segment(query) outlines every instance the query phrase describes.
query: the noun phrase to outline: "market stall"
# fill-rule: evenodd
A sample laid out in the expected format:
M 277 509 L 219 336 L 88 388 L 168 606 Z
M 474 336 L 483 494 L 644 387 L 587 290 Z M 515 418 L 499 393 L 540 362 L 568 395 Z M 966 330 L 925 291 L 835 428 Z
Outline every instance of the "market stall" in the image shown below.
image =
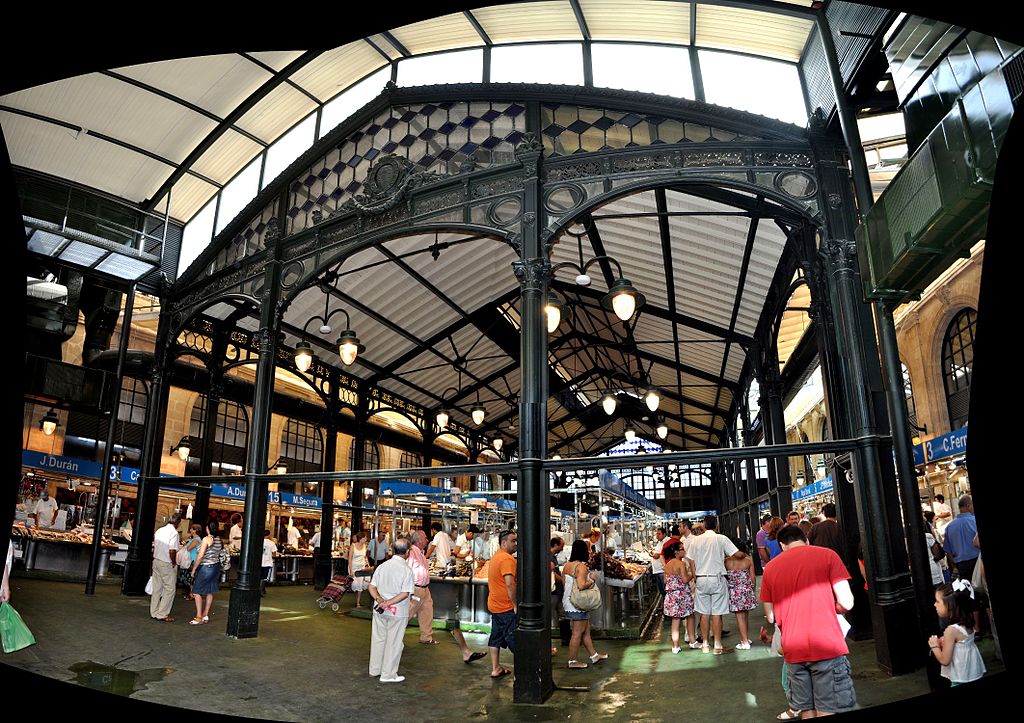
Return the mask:
M 954 501 L 963 495 L 970 493 L 969 477 L 966 462 L 966 455 L 968 427 L 964 426 L 947 434 L 922 441 L 913 448 L 914 459 L 918 474 L 918 482 L 922 504 L 930 510 L 934 496 L 941 493 L 955 514 L 957 510 Z

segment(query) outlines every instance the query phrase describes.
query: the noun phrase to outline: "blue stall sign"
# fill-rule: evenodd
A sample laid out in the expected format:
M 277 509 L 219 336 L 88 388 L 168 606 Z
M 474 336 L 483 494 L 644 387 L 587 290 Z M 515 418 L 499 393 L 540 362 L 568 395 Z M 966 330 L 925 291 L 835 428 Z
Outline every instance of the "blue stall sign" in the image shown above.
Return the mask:
M 791 495 L 793 501 L 804 500 L 827 492 L 831 492 L 833 488 L 833 481 L 831 475 L 808 485 L 792 490 Z
M 72 477 L 82 477 L 94 479 L 99 479 L 102 467 L 100 463 L 82 459 L 50 454 L 29 450 L 23 450 L 22 457 L 22 466 L 64 473 Z M 138 469 L 129 467 L 120 467 L 120 481 L 129 484 L 137 484 L 142 472 Z M 108 475 L 110 481 L 118 481 L 118 469 L 117 465 L 111 465 Z
M 966 453 L 967 447 L 967 437 L 968 427 L 964 426 L 945 435 L 927 440 L 921 444 L 914 446 L 913 451 L 915 465 L 925 465 L 925 451 L 927 451 L 927 461 L 932 461 Z

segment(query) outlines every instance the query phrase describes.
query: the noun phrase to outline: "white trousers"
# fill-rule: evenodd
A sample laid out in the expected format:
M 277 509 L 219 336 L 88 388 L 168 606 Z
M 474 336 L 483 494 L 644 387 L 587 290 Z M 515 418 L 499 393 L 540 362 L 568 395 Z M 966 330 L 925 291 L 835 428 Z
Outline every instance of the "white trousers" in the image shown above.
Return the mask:
M 153 586 L 153 592 L 151 600 L 151 616 L 155 618 L 165 618 L 170 614 L 176 591 L 177 568 L 168 561 L 154 559 L 152 568 Z
M 403 616 L 383 615 L 374 611 L 373 615 L 369 667 L 369 675 L 374 676 L 380 675 L 381 679 L 389 679 L 397 677 L 399 664 L 404 647 L 403 638 L 408 621 L 407 617 Z

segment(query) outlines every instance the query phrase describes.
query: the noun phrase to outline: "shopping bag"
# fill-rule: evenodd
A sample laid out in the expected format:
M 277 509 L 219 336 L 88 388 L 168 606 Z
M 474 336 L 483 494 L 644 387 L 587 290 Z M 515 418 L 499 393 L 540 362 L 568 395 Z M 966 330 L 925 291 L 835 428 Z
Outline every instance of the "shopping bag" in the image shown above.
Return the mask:
M 35 644 L 35 638 L 15 609 L 8 602 L 0 603 L 0 632 L 4 653 L 11 653 Z
M 148 596 L 153 594 L 153 578 L 151 575 L 145 587 L 145 592 Z

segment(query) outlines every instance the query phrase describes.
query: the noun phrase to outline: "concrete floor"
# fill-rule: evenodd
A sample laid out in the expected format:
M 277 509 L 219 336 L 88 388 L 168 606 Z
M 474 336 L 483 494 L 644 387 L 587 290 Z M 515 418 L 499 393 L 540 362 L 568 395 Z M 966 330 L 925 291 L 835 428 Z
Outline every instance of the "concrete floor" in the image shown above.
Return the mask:
M 347 594 L 338 613 L 318 609 L 315 590 L 307 586 L 271 588 L 262 607 L 260 637 L 250 640 L 232 640 L 225 635 L 228 591 L 218 595 L 210 625 L 188 626 L 195 607 L 179 596 L 173 608 L 176 623 L 160 623 L 149 618 L 149 598 L 123 598 L 117 586 L 99 585 L 93 598 L 83 595 L 83 585 L 15 577 L 12 602 L 36 636 L 37 645 L 2 658 L 4 663 L 50 678 L 99 686 L 111 680 L 134 699 L 219 713 L 274 720 L 429 721 L 476 719 L 505 720 L 662 720 L 687 716 L 686 711 L 706 710 L 721 721 L 765 721 L 786 707 L 780 684 L 781 660 L 758 643 L 754 649 L 715 656 L 687 650 L 671 655 L 666 624 L 661 641 L 598 641 L 598 650 L 610 653 L 610 660 L 582 671 L 565 670 L 566 649 L 554 656 L 556 685 L 589 686 L 589 693 L 557 691 L 544 706 L 514 706 L 511 677 L 491 681 L 487 659 L 465 666 L 453 640 L 445 631 L 435 631 L 440 647 L 418 646 L 416 628 L 409 628 L 400 673 L 407 677 L 403 684 L 382 685 L 367 675 L 370 622 L 349 616 L 355 596 Z M 928 692 L 923 672 L 891 678 L 875 666 L 872 642 L 850 642 L 858 706 L 867 707 L 913 697 Z M 991 640 L 981 643 L 990 673 L 1003 669 L 993 660 Z M 87 677 L 83 663 L 95 663 L 117 668 Z M 726 617 L 729 646 L 739 641 L 735 618 Z M 485 651 L 486 636 L 466 634 L 470 647 Z M 750 620 L 754 638 L 763 621 L 757 609 Z M 512 663 L 506 650 L 502 662 Z

